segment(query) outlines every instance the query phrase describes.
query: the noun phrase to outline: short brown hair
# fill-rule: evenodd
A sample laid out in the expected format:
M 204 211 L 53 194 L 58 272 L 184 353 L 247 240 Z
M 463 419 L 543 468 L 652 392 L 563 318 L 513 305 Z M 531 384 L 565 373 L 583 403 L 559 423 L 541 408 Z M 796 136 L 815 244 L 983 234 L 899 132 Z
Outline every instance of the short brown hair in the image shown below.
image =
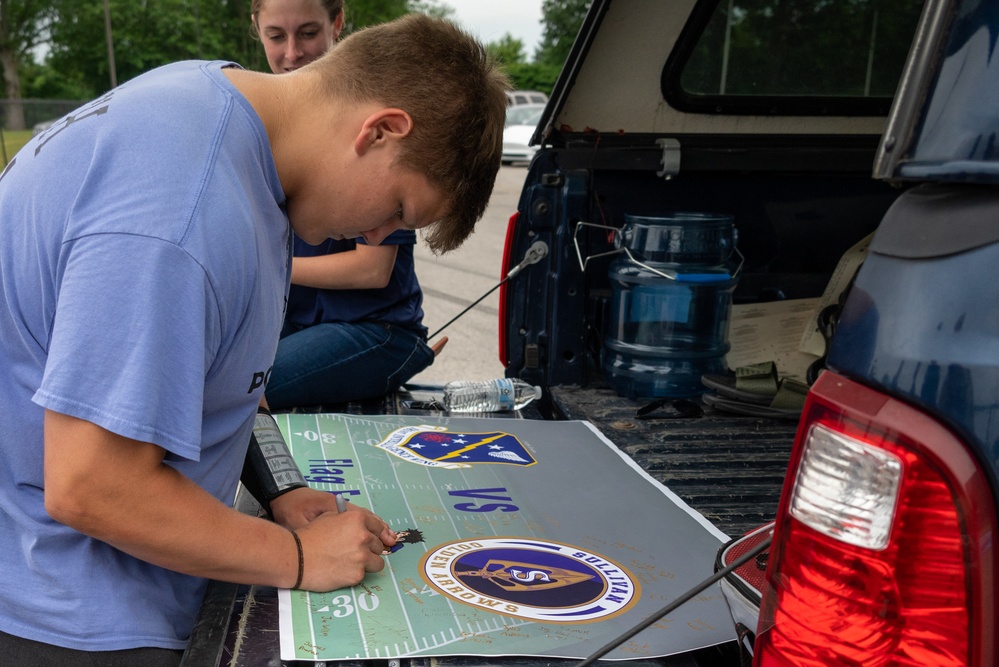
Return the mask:
M 319 0 L 320 4 L 326 12 L 331 23 L 335 23 L 339 14 L 344 11 L 344 0 Z M 251 20 L 251 35 L 255 38 L 259 39 L 258 27 L 257 23 L 259 14 L 264 7 L 266 0 L 251 0 L 250 10 Z
M 480 43 L 451 22 L 413 12 L 391 22 L 356 31 L 308 67 L 320 69 L 324 93 L 354 102 L 373 102 L 405 110 L 413 118 L 413 129 L 402 143 L 398 164 L 425 177 L 445 198 L 448 215 L 428 230 L 424 238 L 432 251 L 439 254 L 456 249 L 472 233 L 475 223 L 482 217 L 491 194 L 501 160 L 503 126 L 510 83 Z

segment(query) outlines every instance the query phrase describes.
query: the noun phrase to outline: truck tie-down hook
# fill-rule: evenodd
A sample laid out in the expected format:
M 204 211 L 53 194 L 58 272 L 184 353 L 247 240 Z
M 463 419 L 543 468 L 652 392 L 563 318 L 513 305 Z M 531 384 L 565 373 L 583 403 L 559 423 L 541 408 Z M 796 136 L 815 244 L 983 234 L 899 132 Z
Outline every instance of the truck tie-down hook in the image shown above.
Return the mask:
M 536 263 L 548 255 L 548 245 L 543 241 L 539 241 L 534 242 L 526 252 L 523 260 L 509 271 L 502 280 L 428 337 L 428 340 L 432 339 L 447 327 L 466 313 L 507 281 L 516 275 L 523 269 L 528 266 Z

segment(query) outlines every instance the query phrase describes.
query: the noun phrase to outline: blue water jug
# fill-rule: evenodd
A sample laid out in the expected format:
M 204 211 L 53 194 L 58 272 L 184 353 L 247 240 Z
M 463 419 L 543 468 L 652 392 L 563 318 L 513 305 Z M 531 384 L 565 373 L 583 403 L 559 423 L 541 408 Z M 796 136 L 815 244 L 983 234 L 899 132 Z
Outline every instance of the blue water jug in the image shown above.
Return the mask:
M 625 215 L 625 223 L 613 241 L 622 254 L 609 265 L 609 276 L 613 291 L 608 331 L 604 337 L 601 363 L 609 384 L 621 395 L 633 398 L 692 397 L 705 391 L 700 379 L 704 373 L 718 374 L 726 371 L 725 356 L 730 348 L 727 337 L 732 298 L 741 265 L 733 219 L 730 215 L 690 212 L 679 212 L 660 217 Z

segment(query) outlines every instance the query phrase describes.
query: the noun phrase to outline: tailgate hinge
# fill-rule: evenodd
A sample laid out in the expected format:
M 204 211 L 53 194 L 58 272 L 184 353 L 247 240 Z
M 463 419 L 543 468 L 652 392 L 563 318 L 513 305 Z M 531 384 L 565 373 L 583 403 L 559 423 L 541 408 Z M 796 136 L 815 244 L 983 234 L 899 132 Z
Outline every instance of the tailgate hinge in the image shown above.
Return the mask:
M 680 144 L 678 140 L 673 138 L 658 138 L 655 143 L 662 149 L 662 156 L 660 162 L 660 167 L 656 174 L 668 181 L 679 173 L 680 165 Z

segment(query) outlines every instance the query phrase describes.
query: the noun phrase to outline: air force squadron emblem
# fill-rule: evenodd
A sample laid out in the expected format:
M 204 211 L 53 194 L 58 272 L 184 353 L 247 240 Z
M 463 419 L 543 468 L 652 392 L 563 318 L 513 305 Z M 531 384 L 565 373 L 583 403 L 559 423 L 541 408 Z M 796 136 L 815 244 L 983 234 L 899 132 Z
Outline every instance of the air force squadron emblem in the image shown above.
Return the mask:
M 503 432 L 481 433 L 451 433 L 445 427 L 424 426 L 398 428 L 376 446 L 406 461 L 429 467 L 450 468 L 467 468 L 474 464 L 505 464 L 527 466 L 537 463 L 533 457 L 515 436 Z
M 597 554 L 572 546 L 545 540 L 507 537 L 457 541 L 442 545 L 428 552 L 421 561 L 420 574 L 427 583 L 441 594 L 456 601 L 499 614 L 537 621 L 565 623 L 586 623 L 618 615 L 630 608 L 640 598 L 640 587 L 637 580 L 624 568 Z

